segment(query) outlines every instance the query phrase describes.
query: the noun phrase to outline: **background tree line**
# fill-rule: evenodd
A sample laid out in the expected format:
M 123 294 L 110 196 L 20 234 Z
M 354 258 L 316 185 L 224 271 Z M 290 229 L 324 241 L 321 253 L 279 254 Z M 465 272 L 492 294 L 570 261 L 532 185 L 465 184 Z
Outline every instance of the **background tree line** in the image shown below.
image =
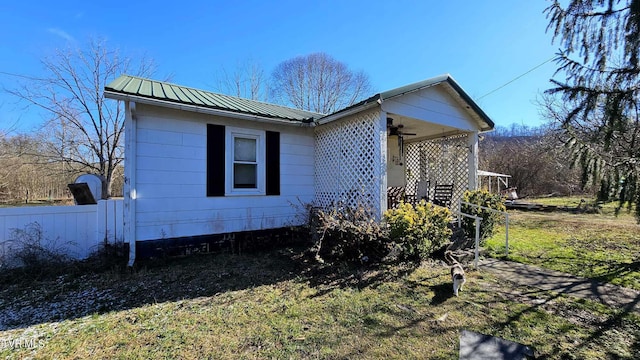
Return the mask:
M 34 132 L 27 134 L 8 134 L 0 132 L 0 203 L 6 204 L 47 202 L 67 204 L 71 202 L 71 195 L 68 189 L 67 185 L 74 182 L 77 176 L 86 173 L 91 173 L 93 169 L 69 168 L 64 162 L 56 161 L 56 154 L 49 151 L 57 145 L 48 141 L 42 132 Z M 120 166 L 115 169 L 112 196 L 122 196 L 123 175 L 123 168 Z
M 550 125 L 545 125 L 538 127 L 531 127 L 524 125 L 513 124 L 509 127 L 498 127 L 492 132 L 483 134 L 480 145 L 479 168 L 483 170 L 510 175 L 509 185 L 517 188 L 519 197 L 551 195 L 570 195 L 590 193 L 591 187 L 581 187 L 579 170 L 571 161 L 569 152 L 558 137 L 557 129 Z

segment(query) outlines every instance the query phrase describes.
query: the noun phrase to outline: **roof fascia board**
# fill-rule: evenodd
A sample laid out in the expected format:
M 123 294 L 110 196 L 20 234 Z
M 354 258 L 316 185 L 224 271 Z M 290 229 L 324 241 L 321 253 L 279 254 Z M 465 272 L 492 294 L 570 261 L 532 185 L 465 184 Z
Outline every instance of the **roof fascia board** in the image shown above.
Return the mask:
M 384 96 L 384 93 L 381 94 L 381 98 L 383 101 L 386 100 L 393 99 L 393 98 L 416 92 L 442 84 L 446 80 L 442 80 L 442 81 L 437 82 L 427 85 L 409 90 L 395 94 L 387 96 Z
M 457 82 L 450 77 L 448 77 L 446 81 L 448 85 L 452 87 L 454 91 L 458 93 L 459 95 L 488 126 L 488 128 L 480 128 L 479 130 L 482 132 L 492 131 L 495 126 L 494 122 L 490 118 L 460 86 Z
M 378 100 L 367 103 L 361 105 L 345 111 L 340 111 L 322 118 L 314 122 L 317 125 L 322 125 L 356 113 L 378 106 L 382 103 L 382 100 Z
M 234 118 L 244 120 L 248 120 L 276 124 L 294 126 L 312 126 L 313 122 L 306 122 L 295 120 L 290 120 L 271 118 L 256 115 L 252 115 L 229 111 L 209 108 L 201 106 L 177 103 L 161 100 L 109 91 L 105 89 L 104 94 L 106 98 L 125 101 L 132 101 L 138 103 L 163 107 L 199 113 Z

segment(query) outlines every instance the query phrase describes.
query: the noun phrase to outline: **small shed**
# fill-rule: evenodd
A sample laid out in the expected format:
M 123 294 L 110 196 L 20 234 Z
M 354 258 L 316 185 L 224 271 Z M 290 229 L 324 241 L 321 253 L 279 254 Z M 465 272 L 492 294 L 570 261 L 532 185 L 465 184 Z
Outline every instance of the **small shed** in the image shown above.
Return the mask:
M 494 192 L 499 193 L 505 195 L 508 199 L 513 200 L 518 198 L 515 187 L 509 187 L 509 180 L 511 175 L 481 170 L 478 170 L 478 188 L 483 189 L 483 188 L 487 189 L 490 193 Z

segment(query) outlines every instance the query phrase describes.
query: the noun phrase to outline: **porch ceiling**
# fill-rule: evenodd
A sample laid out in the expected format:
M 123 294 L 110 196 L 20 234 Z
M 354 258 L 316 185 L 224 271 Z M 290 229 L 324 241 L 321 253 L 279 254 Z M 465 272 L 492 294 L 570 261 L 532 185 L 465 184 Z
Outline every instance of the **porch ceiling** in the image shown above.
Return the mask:
M 403 125 L 402 126 L 400 131 L 404 134 L 404 141 L 407 142 L 427 140 L 446 136 L 450 136 L 459 134 L 468 133 L 469 131 L 439 124 L 432 123 L 404 116 L 398 114 L 388 113 L 387 116 L 393 119 L 393 126 Z

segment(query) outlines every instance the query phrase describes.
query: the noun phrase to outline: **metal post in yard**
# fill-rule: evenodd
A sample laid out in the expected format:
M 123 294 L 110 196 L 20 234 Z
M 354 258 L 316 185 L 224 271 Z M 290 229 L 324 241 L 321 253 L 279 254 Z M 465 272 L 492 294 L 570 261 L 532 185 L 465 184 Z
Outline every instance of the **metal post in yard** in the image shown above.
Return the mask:
M 506 224 L 505 229 L 506 227 L 506 238 L 505 247 L 506 257 L 508 257 L 509 253 L 509 215 L 507 214 L 505 214 L 505 218 Z
M 477 217 L 475 220 L 476 233 L 475 234 L 475 256 L 474 263 L 476 271 L 478 268 L 479 252 L 479 248 L 480 228 L 480 221 Z

